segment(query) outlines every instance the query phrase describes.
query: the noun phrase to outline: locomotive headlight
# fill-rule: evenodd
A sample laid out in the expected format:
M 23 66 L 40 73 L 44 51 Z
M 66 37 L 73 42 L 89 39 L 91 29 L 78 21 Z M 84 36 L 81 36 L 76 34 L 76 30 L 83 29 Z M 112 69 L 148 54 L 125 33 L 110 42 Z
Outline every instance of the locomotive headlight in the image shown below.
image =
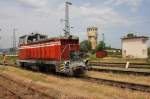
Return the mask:
M 70 62 L 69 61 L 65 61 L 64 64 L 66 67 L 69 67 Z
M 88 65 L 89 60 L 86 59 L 82 61 L 86 64 L 84 65 Z

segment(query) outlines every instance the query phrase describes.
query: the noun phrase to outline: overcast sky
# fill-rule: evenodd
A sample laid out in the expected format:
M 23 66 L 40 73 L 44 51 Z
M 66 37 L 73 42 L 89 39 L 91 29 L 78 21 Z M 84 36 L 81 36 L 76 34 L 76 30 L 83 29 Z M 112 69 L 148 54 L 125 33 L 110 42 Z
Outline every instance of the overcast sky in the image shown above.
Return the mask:
M 134 32 L 138 35 L 150 36 L 150 0 L 68 0 L 74 4 L 70 7 L 70 18 L 71 24 L 74 28 L 71 30 L 71 34 L 80 36 L 80 40 L 82 40 L 87 39 L 86 32 L 86 28 L 90 26 L 95 26 L 99 28 L 99 41 L 102 37 L 102 33 L 106 34 L 105 35 L 105 38 L 107 45 L 111 45 L 113 47 L 121 48 L 121 42 L 120 38 L 130 32 Z M 39 32 L 48 35 L 49 37 L 60 36 L 58 35 L 63 35 L 63 31 L 62 30 L 64 26 L 64 22 L 60 20 L 64 18 L 64 4 L 65 0 L 0 0 L 0 27 L 2 30 L 0 33 L 1 38 L 0 43 L 0 47 L 5 48 L 12 47 L 12 34 L 13 28 L 17 28 L 17 38 L 22 35 L 31 33 L 32 32 Z M 150 47 L 150 42 L 149 45 Z

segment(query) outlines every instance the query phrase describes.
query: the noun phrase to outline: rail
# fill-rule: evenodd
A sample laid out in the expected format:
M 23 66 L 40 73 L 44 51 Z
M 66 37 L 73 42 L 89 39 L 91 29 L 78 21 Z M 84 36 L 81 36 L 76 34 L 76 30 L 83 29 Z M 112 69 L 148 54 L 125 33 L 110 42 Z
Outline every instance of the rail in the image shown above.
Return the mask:
M 110 68 L 105 68 L 103 67 L 99 68 L 101 67 L 98 68 L 92 67 L 88 70 L 91 71 L 104 72 L 108 73 L 107 72 L 122 74 L 128 74 L 137 75 L 146 76 L 150 76 L 150 70 L 149 72 L 147 71 L 139 71 L 126 69 L 122 69 Z
M 81 79 L 94 83 L 93 82 L 95 83 L 107 85 L 112 86 L 118 87 L 124 89 L 129 89 L 137 91 L 148 92 L 149 94 L 150 90 L 150 86 L 148 85 L 140 84 L 125 82 L 112 80 L 97 78 L 89 77 L 85 77 Z

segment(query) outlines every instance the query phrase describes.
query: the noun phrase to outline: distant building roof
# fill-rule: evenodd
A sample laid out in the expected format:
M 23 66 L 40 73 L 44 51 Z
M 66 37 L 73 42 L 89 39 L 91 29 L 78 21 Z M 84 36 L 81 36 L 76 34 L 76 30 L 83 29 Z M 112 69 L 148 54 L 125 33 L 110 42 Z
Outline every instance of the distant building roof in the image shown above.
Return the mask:
M 128 36 L 121 38 L 122 40 L 127 39 L 138 39 L 140 38 L 147 39 L 148 41 L 149 37 L 145 36 L 139 36 L 127 37 Z

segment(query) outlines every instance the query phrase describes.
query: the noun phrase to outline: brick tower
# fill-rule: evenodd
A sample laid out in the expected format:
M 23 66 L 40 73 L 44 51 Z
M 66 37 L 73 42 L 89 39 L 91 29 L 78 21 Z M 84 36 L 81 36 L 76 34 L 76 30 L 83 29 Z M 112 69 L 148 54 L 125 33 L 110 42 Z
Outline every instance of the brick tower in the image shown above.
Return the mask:
M 87 33 L 88 39 L 91 43 L 92 50 L 93 49 L 95 49 L 97 45 L 98 32 L 98 28 L 96 27 L 91 27 L 87 28 Z

